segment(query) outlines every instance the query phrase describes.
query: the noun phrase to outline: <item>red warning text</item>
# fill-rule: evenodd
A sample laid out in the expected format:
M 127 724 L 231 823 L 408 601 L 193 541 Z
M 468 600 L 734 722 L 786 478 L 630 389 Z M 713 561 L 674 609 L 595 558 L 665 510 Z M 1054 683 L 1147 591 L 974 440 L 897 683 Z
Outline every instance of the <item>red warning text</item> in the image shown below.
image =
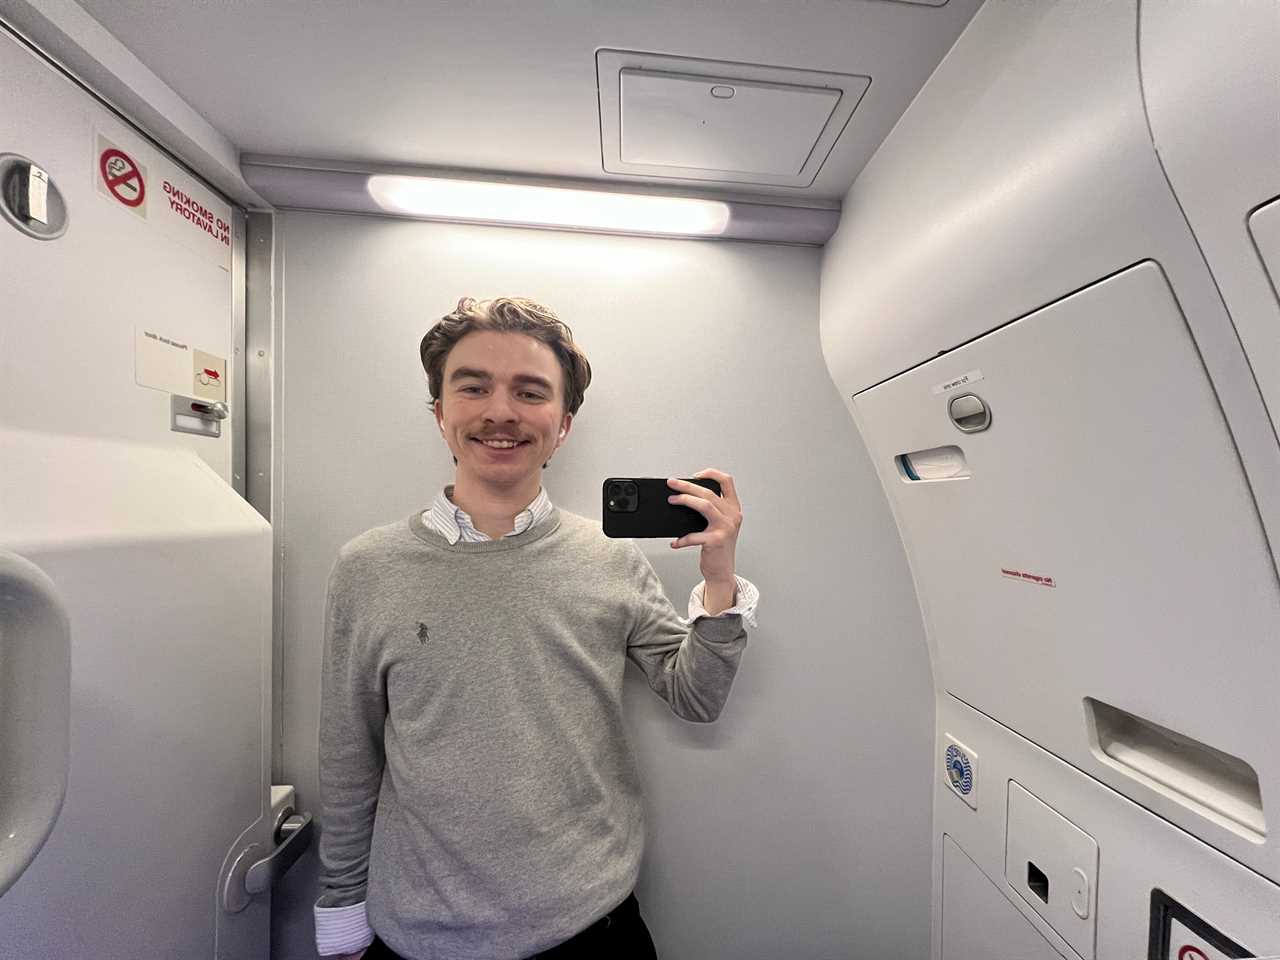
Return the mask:
M 162 186 L 171 210 L 180 215 L 194 226 L 224 245 L 230 246 L 230 225 L 188 194 L 170 182 L 165 180 Z
M 1009 578 L 1048 587 L 1057 587 L 1054 578 L 1006 568 L 1001 568 L 1002 575 Z

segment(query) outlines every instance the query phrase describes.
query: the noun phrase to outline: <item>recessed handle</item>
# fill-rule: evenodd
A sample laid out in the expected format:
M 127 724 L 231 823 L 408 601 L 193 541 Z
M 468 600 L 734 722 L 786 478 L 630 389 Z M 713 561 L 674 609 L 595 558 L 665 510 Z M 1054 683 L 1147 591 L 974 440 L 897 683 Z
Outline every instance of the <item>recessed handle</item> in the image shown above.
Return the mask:
M 901 454 L 897 458 L 902 477 L 908 481 L 963 479 L 972 475 L 963 452 L 958 446 L 950 445 L 941 447 Z

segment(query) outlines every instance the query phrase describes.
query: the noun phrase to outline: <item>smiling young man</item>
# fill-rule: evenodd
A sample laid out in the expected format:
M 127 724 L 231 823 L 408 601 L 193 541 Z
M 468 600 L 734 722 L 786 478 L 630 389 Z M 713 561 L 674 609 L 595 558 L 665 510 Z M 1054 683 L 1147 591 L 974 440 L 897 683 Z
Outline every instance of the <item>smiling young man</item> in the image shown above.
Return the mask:
M 439 428 L 456 461 L 456 477 L 425 511 L 361 535 L 343 547 L 328 584 L 320 732 L 322 893 L 315 907 L 317 947 L 321 956 L 455 960 L 650 958 L 657 956 L 633 894 L 645 841 L 638 771 L 623 729 L 621 703 L 624 663 L 630 658 L 678 716 L 702 723 L 716 719 L 729 693 L 758 597 L 755 587 L 735 574 L 735 550 L 743 516 L 732 477 L 710 468 L 696 475 L 720 480 L 722 494 L 673 478 L 671 499 L 706 516 L 708 529 L 672 542 L 676 549 L 699 545 L 703 580 L 690 597 L 688 621 L 677 616 L 648 560 L 633 541 L 605 539 L 599 523 L 553 507 L 540 473 L 570 432 L 592 374 L 568 327 L 533 301 L 507 298 L 481 302 L 465 299 L 424 337 L 420 350 Z

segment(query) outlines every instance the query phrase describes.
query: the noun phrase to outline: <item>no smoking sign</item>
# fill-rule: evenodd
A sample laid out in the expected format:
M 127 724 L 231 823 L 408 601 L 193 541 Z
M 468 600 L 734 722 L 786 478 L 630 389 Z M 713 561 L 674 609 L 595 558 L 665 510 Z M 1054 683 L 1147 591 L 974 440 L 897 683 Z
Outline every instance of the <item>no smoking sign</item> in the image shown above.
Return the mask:
M 145 167 L 129 154 L 99 134 L 97 147 L 96 180 L 99 192 L 145 218 L 147 198 L 147 176 Z

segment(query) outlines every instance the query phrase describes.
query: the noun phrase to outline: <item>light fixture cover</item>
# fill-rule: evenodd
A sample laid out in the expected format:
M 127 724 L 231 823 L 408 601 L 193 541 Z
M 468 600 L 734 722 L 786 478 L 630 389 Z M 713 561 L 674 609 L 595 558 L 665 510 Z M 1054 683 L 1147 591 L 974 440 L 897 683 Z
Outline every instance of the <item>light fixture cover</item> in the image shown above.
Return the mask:
M 376 174 L 368 178 L 368 193 L 381 208 L 390 213 L 450 220 L 667 235 L 717 236 L 724 233 L 729 221 L 729 207 L 723 202 L 685 198 L 661 197 L 503 183 Z

